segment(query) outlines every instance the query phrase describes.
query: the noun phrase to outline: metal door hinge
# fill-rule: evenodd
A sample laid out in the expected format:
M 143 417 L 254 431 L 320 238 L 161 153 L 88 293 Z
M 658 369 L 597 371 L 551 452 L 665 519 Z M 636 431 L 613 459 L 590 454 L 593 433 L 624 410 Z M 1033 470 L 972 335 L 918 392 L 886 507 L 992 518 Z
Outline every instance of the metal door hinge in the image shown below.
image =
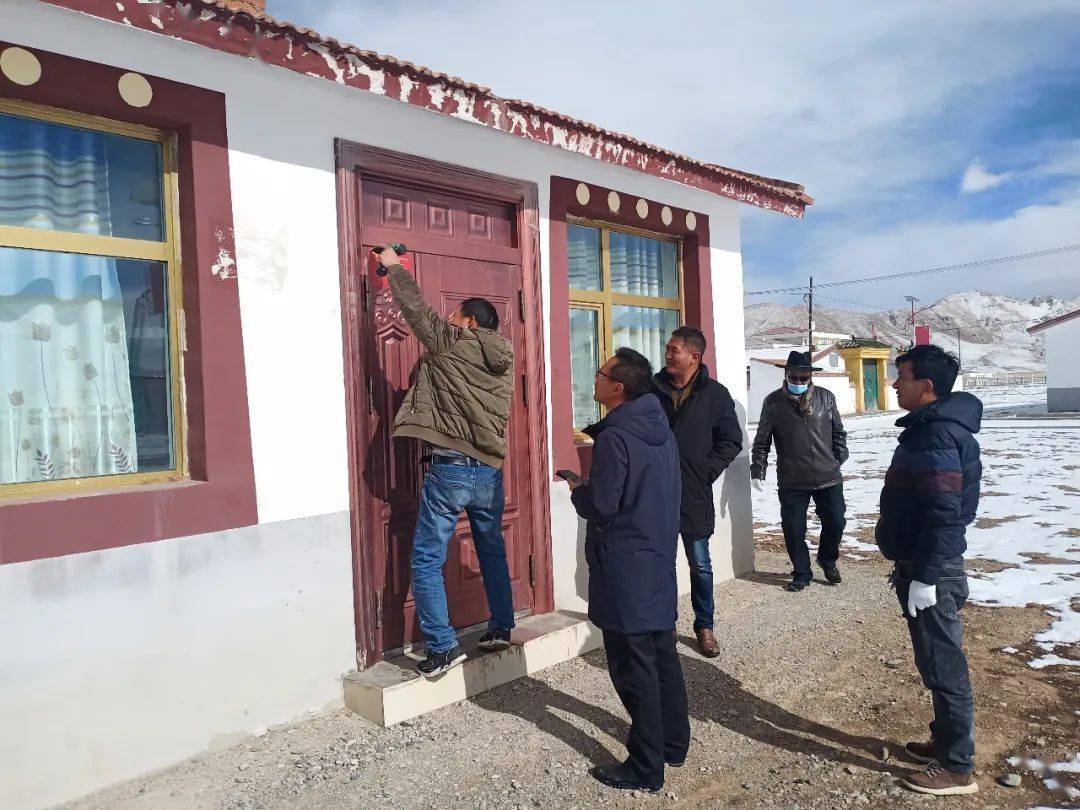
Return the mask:
M 518 294 L 519 304 L 519 314 L 521 322 L 524 323 L 525 321 L 525 299 L 523 290 L 519 290 L 519 296 Z
M 529 581 L 530 587 L 535 587 L 535 570 L 534 557 L 530 554 L 528 559 L 529 571 Z
M 524 404 L 527 408 L 529 405 L 528 388 L 526 375 L 523 373 L 521 376 L 521 382 L 523 401 Z
M 370 312 L 372 307 L 372 294 L 369 288 L 369 283 L 366 274 L 361 277 L 363 308 L 364 312 Z
M 374 413 L 373 390 L 373 384 L 371 375 L 366 375 L 366 384 L 367 404 L 369 413 Z
M 383 624 L 383 595 L 381 591 L 377 593 L 376 600 L 376 628 L 382 628 Z

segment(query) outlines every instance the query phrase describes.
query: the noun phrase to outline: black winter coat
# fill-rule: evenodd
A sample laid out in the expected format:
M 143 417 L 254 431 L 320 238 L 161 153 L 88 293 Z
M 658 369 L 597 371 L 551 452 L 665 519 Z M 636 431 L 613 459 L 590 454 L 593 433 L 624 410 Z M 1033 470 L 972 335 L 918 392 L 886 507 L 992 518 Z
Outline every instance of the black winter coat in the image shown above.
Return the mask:
M 830 487 L 842 482 L 841 466 L 848 458 L 846 435 L 833 393 L 826 389 L 813 386 L 811 414 L 803 417 L 782 388 L 770 393 L 764 401 L 752 450 L 751 478 L 765 480 L 771 443 L 775 442 L 777 457 L 777 482 L 780 489 L 818 490 Z
M 578 514 L 587 521 L 585 552 L 589 570 L 588 613 L 590 620 L 601 629 L 624 634 L 636 634 L 675 629 L 677 592 L 675 568 L 681 488 L 677 444 L 656 397 L 646 395 L 617 407 L 600 422 L 584 429 L 595 441 L 589 481 L 572 492 L 572 501 Z
M 887 559 L 909 561 L 913 579 L 928 584 L 937 583 L 944 560 L 962 555 L 966 549 L 965 529 L 975 518 L 979 499 L 982 468 L 979 445 L 974 436 L 981 428 L 982 402 L 971 394 L 959 392 L 942 398 L 899 419 L 896 424 L 903 429 L 882 489 L 876 536 L 877 545 Z
M 710 378 L 708 368 L 702 365 L 682 406 L 676 411 L 671 395 L 673 388 L 670 377 L 665 369 L 654 376 L 654 393 L 661 403 L 678 443 L 682 481 L 680 532 L 684 537 L 699 539 L 711 536 L 715 529 L 713 484 L 742 450 L 742 429 L 737 418 L 733 399 L 724 385 Z

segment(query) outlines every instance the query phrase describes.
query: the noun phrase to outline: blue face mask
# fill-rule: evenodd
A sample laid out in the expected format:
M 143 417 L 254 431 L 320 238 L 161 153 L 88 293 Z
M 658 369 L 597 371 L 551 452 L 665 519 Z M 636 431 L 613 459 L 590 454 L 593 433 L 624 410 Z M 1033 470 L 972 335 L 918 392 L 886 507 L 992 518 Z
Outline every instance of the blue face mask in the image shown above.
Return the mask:
M 795 395 L 801 395 L 807 392 L 809 388 L 809 384 L 793 384 L 788 381 L 787 386 L 789 391 Z

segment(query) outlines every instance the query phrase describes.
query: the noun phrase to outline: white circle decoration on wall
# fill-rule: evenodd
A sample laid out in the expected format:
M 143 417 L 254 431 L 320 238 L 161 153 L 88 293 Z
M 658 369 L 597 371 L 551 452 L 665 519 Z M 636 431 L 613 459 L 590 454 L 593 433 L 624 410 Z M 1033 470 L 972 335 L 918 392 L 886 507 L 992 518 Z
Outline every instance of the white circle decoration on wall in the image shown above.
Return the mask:
M 696 230 L 697 222 L 695 214 L 692 212 L 687 212 L 685 222 L 687 228 L 692 231 Z
M 591 198 L 591 193 L 589 187 L 584 183 L 578 183 L 575 194 L 578 203 L 583 206 L 588 204 Z
M 649 209 L 647 201 L 643 199 L 638 199 L 636 205 L 636 212 L 641 219 L 645 219 L 648 217 Z
M 136 73 L 129 72 L 122 75 L 118 82 L 119 93 L 124 101 L 130 106 L 140 108 L 148 106 L 153 98 L 153 90 L 146 78 Z
M 12 82 L 22 86 L 29 86 L 34 84 L 40 79 L 42 72 L 41 64 L 36 56 L 31 52 L 19 47 L 9 47 L 0 52 L 0 72 Z
M 666 226 L 671 226 L 673 219 L 673 215 L 672 211 L 669 206 L 664 206 L 661 210 L 661 219 L 662 223 Z
M 620 210 L 621 201 L 619 196 L 615 191 L 611 191 L 608 196 L 607 201 L 609 209 L 612 213 L 616 213 Z

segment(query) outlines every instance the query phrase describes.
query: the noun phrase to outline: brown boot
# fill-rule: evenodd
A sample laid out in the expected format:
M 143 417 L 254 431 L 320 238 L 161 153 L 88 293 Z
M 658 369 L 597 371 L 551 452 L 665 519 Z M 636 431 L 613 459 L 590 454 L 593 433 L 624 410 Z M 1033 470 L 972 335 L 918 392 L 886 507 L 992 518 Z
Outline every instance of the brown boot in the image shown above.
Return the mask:
M 707 628 L 702 628 L 696 631 L 698 648 L 701 654 L 708 658 L 714 658 L 720 655 L 720 651 L 712 630 Z
M 906 752 L 911 758 L 920 763 L 927 764 L 938 761 L 934 740 L 926 742 L 919 742 L 915 741 L 906 743 L 904 747 Z
M 978 784 L 970 773 L 958 773 L 947 770 L 936 763 L 932 763 L 923 771 L 909 775 L 901 781 L 904 785 L 915 792 L 941 796 L 970 794 L 978 792 Z

